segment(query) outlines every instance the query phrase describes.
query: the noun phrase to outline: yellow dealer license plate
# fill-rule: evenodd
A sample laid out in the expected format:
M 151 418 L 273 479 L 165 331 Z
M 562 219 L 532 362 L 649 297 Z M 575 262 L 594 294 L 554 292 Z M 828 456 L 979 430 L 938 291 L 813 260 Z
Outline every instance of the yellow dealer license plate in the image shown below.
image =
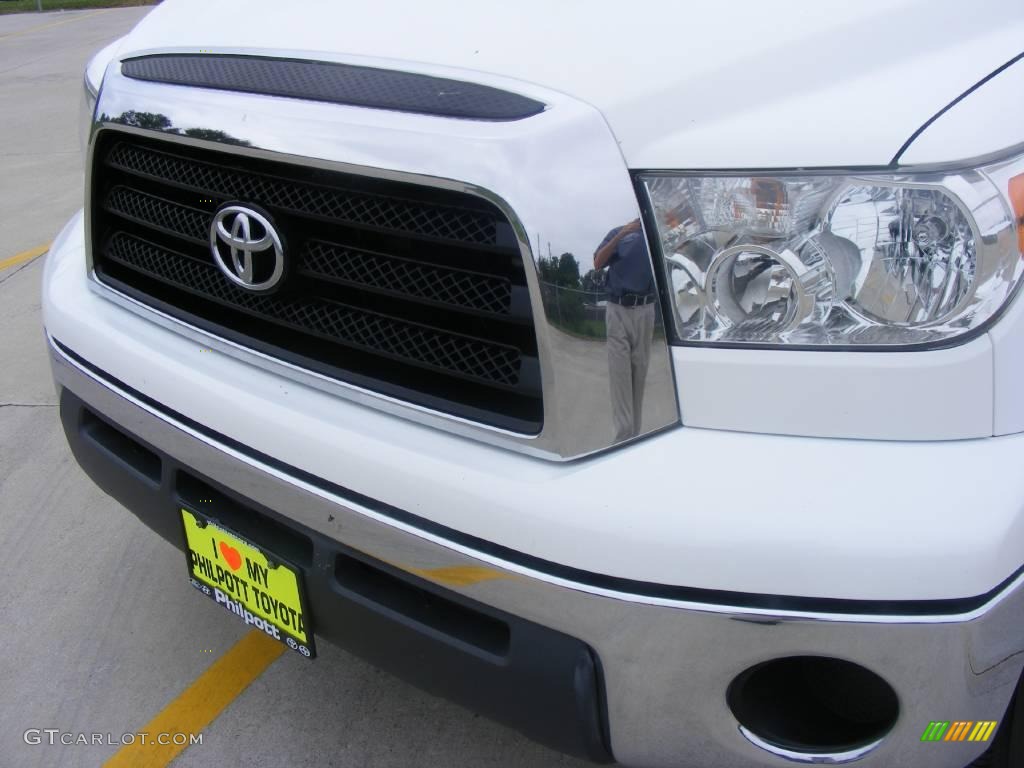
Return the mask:
M 193 586 L 246 623 L 280 641 L 296 652 L 308 658 L 315 656 L 315 647 L 300 576 L 297 569 L 279 560 L 199 514 L 182 508 L 189 572 Z

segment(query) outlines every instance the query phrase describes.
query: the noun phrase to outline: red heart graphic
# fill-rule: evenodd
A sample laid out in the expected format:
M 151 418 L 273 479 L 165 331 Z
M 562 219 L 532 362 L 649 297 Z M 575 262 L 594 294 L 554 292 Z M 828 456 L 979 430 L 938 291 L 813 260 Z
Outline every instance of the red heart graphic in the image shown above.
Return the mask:
M 222 540 L 219 544 L 221 553 L 229 566 L 233 571 L 237 571 L 241 567 L 242 561 L 242 557 L 238 550 L 230 546 Z

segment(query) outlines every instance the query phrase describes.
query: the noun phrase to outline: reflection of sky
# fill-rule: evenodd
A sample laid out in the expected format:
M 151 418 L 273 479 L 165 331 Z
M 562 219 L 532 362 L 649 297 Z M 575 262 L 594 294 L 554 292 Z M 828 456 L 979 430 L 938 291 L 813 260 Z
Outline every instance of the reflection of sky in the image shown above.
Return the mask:
M 583 166 L 573 177 L 558 178 L 559 183 L 551 197 L 552 205 L 558 210 L 563 236 L 559 242 L 551 242 L 551 254 L 557 257 L 566 251 L 575 254 L 582 275 L 593 267 L 593 254 L 604 238 L 612 228 L 624 225 L 640 215 L 634 201 L 631 210 L 618 199 L 613 200 L 603 196 L 582 205 L 577 201 L 580 189 L 599 190 L 606 181 L 605 174 L 592 167 Z M 540 232 L 542 250 L 540 256 L 548 256 L 546 233 Z M 537 238 L 535 234 L 532 245 L 536 248 Z
M 146 83 L 113 76 L 102 93 L 98 112 L 116 116 L 130 110 L 165 114 L 179 131 L 195 128 L 220 130 L 261 150 L 462 181 L 490 190 L 506 200 L 528 229 L 530 247 L 544 256 L 570 252 L 576 257 L 582 274 L 592 268 L 592 255 L 610 229 L 625 224 L 640 215 L 631 183 L 616 144 L 603 121 L 588 108 L 569 104 L 532 120 L 504 123 L 446 119 L 361 108 Z

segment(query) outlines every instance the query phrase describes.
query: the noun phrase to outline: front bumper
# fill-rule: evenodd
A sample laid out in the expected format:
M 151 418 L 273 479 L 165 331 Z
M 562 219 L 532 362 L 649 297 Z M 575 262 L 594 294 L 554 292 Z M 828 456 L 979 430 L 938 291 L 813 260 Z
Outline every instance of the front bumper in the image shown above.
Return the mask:
M 513 726 L 555 749 L 598 762 L 609 762 L 600 696 L 599 669 L 594 653 L 581 641 L 485 605 L 408 572 L 408 559 L 382 562 L 336 542 L 198 473 L 199 465 L 179 461 L 155 445 L 138 441 L 65 386 L 60 393 L 60 417 L 74 457 L 99 486 L 172 544 L 185 548 L 179 509 L 186 506 L 220 522 L 302 569 L 310 613 L 315 615 L 316 634 L 424 688 Z M 439 579 L 458 582 L 491 577 L 489 573 L 458 570 L 430 574 Z M 301 502 L 296 497 L 280 510 Z
M 944 616 L 846 615 L 746 608 L 663 599 L 602 589 L 472 548 L 409 514 L 320 481 L 166 410 L 51 342 L 51 358 L 70 441 L 88 471 L 131 507 L 173 542 L 172 515 L 158 521 L 137 468 L 109 448 L 85 449 L 82 410 L 148 450 L 176 477 L 182 473 L 249 509 L 260 510 L 316 541 L 306 570 L 335 597 L 348 589 L 333 563 L 337 551 L 377 564 L 405 583 L 417 583 L 458 603 L 553 639 L 560 655 L 548 681 L 531 659 L 523 660 L 535 679 L 523 689 L 512 713 L 492 706 L 508 681 L 467 688 L 445 680 L 489 661 L 475 648 L 435 627 L 427 632 L 445 645 L 450 658 L 444 675 L 424 682 L 403 651 L 413 621 L 371 618 L 377 641 L 370 645 L 352 633 L 353 623 L 343 622 L 353 647 L 380 664 L 492 715 L 562 749 L 602 760 L 606 744 L 616 760 L 629 765 L 741 768 L 789 764 L 790 759 L 770 752 L 745 737 L 726 703 L 726 688 L 739 673 L 768 659 L 796 655 L 821 655 L 851 660 L 874 671 L 891 684 L 899 697 L 900 717 L 890 733 L 857 760 L 863 766 L 921 765 L 962 768 L 986 747 L 977 743 L 921 743 L 921 733 L 932 720 L 1001 720 L 1024 665 L 1024 595 L 1019 579 L 970 613 Z M 545 731 L 519 712 L 538 706 L 536 691 L 555 691 Z M 164 496 L 158 508 L 169 511 L 176 497 Z M 334 618 L 317 616 L 313 617 L 326 627 L 335 626 Z

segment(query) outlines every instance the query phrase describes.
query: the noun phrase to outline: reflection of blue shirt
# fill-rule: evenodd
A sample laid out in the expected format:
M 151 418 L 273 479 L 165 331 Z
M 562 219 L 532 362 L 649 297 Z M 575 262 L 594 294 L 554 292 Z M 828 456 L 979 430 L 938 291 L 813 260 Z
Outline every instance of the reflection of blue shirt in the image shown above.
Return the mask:
M 648 252 L 642 231 L 627 234 L 618 244 L 608 263 L 608 293 L 614 297 L 619 297 L 627 293 L 645 295 L 653 292 L 651 269 Z M 615 227 L 606 236 L 596 250 L 598 250 L 610 241 L 622 227 Z

